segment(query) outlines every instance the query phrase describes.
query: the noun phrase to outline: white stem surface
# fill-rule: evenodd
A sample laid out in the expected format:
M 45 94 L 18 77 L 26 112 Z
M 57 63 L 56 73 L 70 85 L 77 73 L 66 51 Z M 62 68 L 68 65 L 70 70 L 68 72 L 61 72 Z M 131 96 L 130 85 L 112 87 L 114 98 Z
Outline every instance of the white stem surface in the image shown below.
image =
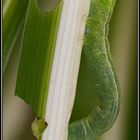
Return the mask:
M 45 119 L 48 124 L 47 128 L 44 132 L 42 138 L 42 140 L 67 140 L 68 132 L 68 126 L 74 102 L 74 97 L 75 99 L 77 81 L 79 69 L 81 54 L 82 50 L 84 33 L 85 31 L 86 19 L 89 13 L 90 4 L 90 0 L 64 0 L 63 8 L 60 23 L 57 40 L 56 44 L 56 48 L 54 58 L 51 76 L 49 88 L 48 98 L 46 108 L 46 112 Z

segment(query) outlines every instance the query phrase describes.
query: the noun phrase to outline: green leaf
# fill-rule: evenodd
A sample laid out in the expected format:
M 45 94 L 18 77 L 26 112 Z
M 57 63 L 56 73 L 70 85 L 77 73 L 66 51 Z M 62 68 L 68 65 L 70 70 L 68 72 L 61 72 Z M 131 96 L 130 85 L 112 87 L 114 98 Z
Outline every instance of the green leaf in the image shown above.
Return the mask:
M 18 35 L 21 34 L 21 33 L 23 29 L 23 25 L 28 4 L 28 0 L 20 0 L 22 1 L 16 0 L 4 0 L 3 3 L 3 46 L 2 51 L 3 57 L 2 55 L 3 63 L 3 72 L 4 72 L 9 59 L 13 48 L 16 41 Z
M 38 6 L 36 0 L 30 0 L 26 20 L 24 33 L 23 37 L 21 54 L 19 68 L 17 81 L 16 90 L 16 94 L 32 107 L 33 111 L 37 114 L 38 117 L 44 117 L 45 113 L 46 102 L 48 93 L 48 87 L 50 76 L 52 64 L 52 60 L 54 55 L 55 46 L 59 23 L 61 12 L 62 7 L 62 3 L 59 3 L 56 8 L 51 11 L 47 13 L 42 12 Z

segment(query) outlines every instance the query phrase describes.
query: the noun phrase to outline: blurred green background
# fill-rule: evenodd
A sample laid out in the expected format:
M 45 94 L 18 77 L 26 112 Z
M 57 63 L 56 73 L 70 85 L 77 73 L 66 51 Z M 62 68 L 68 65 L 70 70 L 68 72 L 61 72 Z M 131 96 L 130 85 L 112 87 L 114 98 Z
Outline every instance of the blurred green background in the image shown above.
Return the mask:
M 137 33 L 138 31 L 137 25 L 138 21 L 138 4 L 137 0 L 118 0 L 115 9 L 110 25 L 110 33 L 109 38 L 111 46 L 111 51 L 118 76 L 120 84 L 121 92 L 121 99 L 120 110 L 119 115 L 113 127 L 106 133 L 101 136 L 98 140 L 137 140 L 137 80 L 138 76 L 137 72 L 138 66 L 137 60 L 138 44 L 137 45 L 138 39 Z M 30 107 L 26 104 L 19 98 L 14 95 L 15 85 L 16 81 L 17 69 L 19 54 L 19 42 L 17 42 L 14 49 L 4 75 L 3 78 L 3 140 L 35 140 L 35 138 L 32 134 L 30 127 L 33 120 L 35 116 L 32 111 Z

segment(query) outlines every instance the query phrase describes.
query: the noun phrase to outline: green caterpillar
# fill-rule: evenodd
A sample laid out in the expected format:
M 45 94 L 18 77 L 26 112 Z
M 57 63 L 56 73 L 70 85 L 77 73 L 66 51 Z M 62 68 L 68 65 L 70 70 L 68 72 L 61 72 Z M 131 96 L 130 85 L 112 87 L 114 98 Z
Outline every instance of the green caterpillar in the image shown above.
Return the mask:
M 115 0 L 91 0 L 91 5 L 86 27 L 85 34 L 83 52 L 88 69 L 88 70 L 92 75 L 95 82 L 94 89 L 94 94 L 96 94 L 96 103 L 95 107 L 90 114 L 86 117 L 70 124 L 68 132 L 69 132 L 68 140 L 93 140 L 106 131 L 112 126 L 117 116 L 119 107 L 119 94 L 116 76 L 112 67 L 111 56 L 110 57 L 108 38 L 108 27 L 109 23 L 113 10 L 115 4 Z M 88 84 L 92 84 L 94 83 L 90 83 Z

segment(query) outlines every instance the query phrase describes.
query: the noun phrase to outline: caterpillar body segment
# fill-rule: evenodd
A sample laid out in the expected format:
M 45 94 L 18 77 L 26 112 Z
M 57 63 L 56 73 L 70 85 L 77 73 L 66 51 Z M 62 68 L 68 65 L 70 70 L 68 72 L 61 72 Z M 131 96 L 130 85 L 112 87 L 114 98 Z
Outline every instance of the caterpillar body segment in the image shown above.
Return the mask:
M 68 140 L 93 140 L 112 127 L 113 124 L 116 119 L 118 113 L 119 107 L 119 90 L 115 73 L 112 65 L 111 58 L 108 46 L 108 39 L 109 23 L 113 10 L 115 4 L 115 0 L 91 0 L 91 5 L 89 15 L 87 19 L 87 23 L 85 33 L 84 39 L 83 54 L 81 55 L 84 55 L 89 72 L 91 72 L 94 80 L 96 84 L 92 86 L 94 86 L 94 94 L 96 94 L 96 106 L 88 116 L 82 119 L 72 123 L 69 125 L 68 136 Z M 88 83 L 91 84 L 93 83 Z

